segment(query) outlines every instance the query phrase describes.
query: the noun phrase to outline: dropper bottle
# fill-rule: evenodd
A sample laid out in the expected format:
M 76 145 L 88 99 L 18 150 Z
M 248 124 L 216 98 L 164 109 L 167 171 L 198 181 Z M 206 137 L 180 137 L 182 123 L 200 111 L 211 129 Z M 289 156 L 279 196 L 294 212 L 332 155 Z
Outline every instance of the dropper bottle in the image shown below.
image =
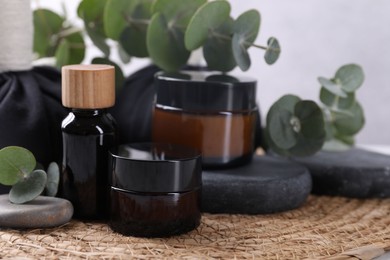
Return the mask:
M 107 108 L 112 107 L 115 102 L 115 71 L 113 66 L 105 65 L 71 65 L 62 67 L 62 105 L 72 110 L 62 123 L 63 151 L 63 160 L 60 192 L 61 196 L 71 201 L 74 207 L 74 217 L 82 219 L 107 219 L 109 210 L 109 191 L 108 162 L 108 151 L 115 143 L 115 122 L 112 116 L 107 112 Z

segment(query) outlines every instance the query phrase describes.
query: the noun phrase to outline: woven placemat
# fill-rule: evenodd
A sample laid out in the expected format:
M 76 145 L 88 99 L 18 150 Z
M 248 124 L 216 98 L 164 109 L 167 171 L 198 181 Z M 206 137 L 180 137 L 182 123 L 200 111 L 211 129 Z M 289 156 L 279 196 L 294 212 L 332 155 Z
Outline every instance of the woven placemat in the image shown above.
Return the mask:
M 125 259 L 132 257 L 141 259 L 158 258 L 172 259 L 177 258 L 204 258 L 295 259 L 313 259 L 317 258 L 348 259 L 370 259 L 383 253 L 390 244 L 390 199 L 382 200 L 377 199 L 367 200 L 362 200 L 333 197 L 323 197 L 311 196 L 305 204 L 299 209 L 277 214 L 251 216 L 245 215 L 218 215 L 204 214 L 199 228 L 187 234 L 167 239 L 144 239 L 124 236 L 112 232 L 107 224 L 73 221 L 61 227 L 52 229 L 18 230 L 0 230 L 0 253 L 2 258 L 13 257 L 23 257 L 35 259 L 98 258 L 110 259 L 114 258 Z

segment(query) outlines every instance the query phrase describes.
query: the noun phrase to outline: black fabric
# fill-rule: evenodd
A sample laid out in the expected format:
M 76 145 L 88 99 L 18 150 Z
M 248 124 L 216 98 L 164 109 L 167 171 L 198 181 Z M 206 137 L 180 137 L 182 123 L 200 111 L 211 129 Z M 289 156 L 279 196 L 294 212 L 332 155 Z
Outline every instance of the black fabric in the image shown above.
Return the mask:
M 150 65 L 136 72 L 126 79 L 123 87 L 117 97 L 115 106 L 111 112 L 117 122 L 118 138 L 119 143 L 146 142 L 151 141 L 151 127 L 152 119 L 153 103 L 156 91 L 154 85 L 154 74 L 161 70 L 156 66 Z
M 153 108 L 156 91 L 154 80 L 154 76 L 160 69 L 153 64 L 138 71 L 125 80 L 124 86 L 117 97 L 116 104 L 111 112 L 116 120 L 118 125 L 118 139 L 120 143 L 143 142 L 147 142 L 151 141 L 151 129 Z M 255 145 L 257 147 L 262 145 L 260 112 L 257 116 L 255 139 Z M 187 66 L 185 70 L 205 70 L 205 68 Z
M 49 67 L 36 67 L 29 71 L 9 72 L 0 73 L 0 148 L 13 145 L 24 147 L 32 151 L 38 161 L 46 166 L 52 161 L 61 162 L 62 147 L 61 128 L 61 121 L 68 113 L 61 103 L 61 74 L 56 69 Z

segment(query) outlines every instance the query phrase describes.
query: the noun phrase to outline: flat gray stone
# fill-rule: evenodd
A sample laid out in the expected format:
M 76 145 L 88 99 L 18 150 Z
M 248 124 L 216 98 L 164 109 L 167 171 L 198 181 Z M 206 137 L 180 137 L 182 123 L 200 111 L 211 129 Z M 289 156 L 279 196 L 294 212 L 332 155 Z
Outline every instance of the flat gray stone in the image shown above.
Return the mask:
M 293 209 L 301 206 L 310 193 L 312 185 L 310 174 L 307 169 L 303 166 L 285 159 L 268 156 L 255 156 L 250 164 L 240 167 L 222 170 L 209 170 L 203 171 L 202 204 L 202 211 L 206 212 L 215 213 L 262 214 L 279 212 Z
M 312 176 L 313 182 L 313 193 L 320 195 L 329 195 L 342 196 L 356 198 L 386 198 L 390 197 L 390 156 L 364 150 L 358 148 L 354 148 L 349 150 L 341 152 L 329 152 L 323 151 L 319 152 L 313 156 L 305 158 L 296 158 L 295 160 L 308 168 Z
M 3 195 L 0 195 L 0 228 L 42 228 L 55 227 L 69 222 L 73 214 L 73 206 L 68 200 L 52 197 L 41 196 L 25 204 L 14 204 L 9 201 L 8 193 Z

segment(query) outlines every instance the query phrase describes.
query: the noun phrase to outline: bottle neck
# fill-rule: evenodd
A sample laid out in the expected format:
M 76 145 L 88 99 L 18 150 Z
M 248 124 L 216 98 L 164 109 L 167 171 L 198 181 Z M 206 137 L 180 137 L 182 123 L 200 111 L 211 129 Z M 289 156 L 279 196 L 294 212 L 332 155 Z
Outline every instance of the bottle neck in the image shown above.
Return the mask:
M 103 115 L 103 114 L 107 113 L 107 109 L 71 109 L 72 113 L 76 115 L 74 116 L 87 117 L 94 117 Z

